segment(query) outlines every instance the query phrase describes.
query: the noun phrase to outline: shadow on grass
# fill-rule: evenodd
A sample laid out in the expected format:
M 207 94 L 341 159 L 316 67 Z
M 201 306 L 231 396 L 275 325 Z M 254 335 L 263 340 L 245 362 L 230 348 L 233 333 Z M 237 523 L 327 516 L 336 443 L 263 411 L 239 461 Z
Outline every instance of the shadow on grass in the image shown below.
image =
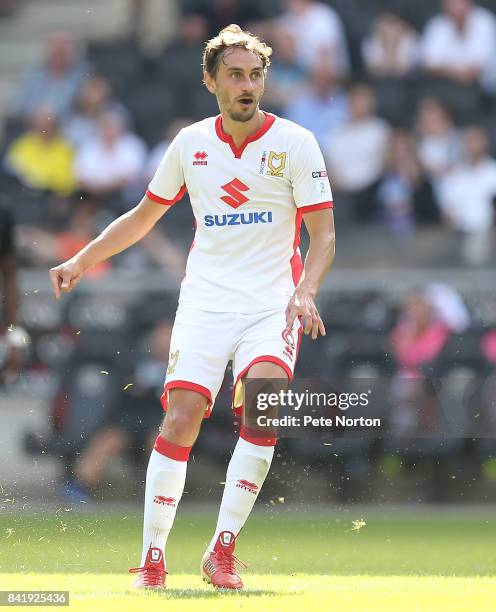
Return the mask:
M 222 589 L 208 590 L 199 588 L 181 589 L 168 588 L 163 592 L 148 591 L 140 593 L 146 598 L 169 600 L 180 599 L 197 599 L 204 598 L 208 599 L 231 598 L 247 598 L 267 596 L 275 596 L 279 593 L 275 591 L 267 589 L 244 589 L 240 590 Z M 125 593 L 136 596 L 136 590 L 129 590 Z M 123 594 L 121 591 L 119 595 Z

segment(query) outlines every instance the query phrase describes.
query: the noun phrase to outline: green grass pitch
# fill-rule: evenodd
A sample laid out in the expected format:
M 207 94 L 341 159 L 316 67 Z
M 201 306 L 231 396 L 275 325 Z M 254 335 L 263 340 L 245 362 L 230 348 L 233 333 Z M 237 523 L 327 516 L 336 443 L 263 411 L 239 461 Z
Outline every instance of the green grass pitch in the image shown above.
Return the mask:
M 142 610 L 148 605 L 175 610 L 291 610 L 382 611 L 388 610 L 417 611 L 496 610 L 496 518 L 493 511 L 413 513 L 345 510 L 319 514 L 286 509 L 272 512 L 260 512 L 251 518 L 238 543 L 236 554 L 250 566 L 243 574 L 246 590 L 239 593 L 217 592 L 202 582 L 197 568 L 216 519 L 213 514 L 181 507 L 168 546 L 168 589 L 165 593 L 137 592 L 131 589 L 133 579 L 127 568 L 138 565 L 141 533 L 141 513 L 109 510 L 102 507 L 98 513 L 78 513 L 62 509 L 36 514 L 25 511 L 1 513 L 0 518 L 0 590 L 70 590 L 70 610 Z M 352 529 L 354 520 L 363 518 L 366 524 L 357 531 Z

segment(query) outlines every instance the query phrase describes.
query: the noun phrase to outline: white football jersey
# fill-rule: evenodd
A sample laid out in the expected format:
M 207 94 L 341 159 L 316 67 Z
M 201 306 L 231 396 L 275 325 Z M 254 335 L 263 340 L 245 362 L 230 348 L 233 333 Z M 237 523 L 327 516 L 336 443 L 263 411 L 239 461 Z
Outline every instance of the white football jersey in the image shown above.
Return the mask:
M 313 133 L 289 121 L 265 112 L 265 122 L 259 131 L 248 138 L 237 148 L 231 137 L 223 132 L 221 116 L 208 118 L 182 129 L 168 148 L 147 191 L 148 198 L 165 205 L 175 204 L 188 190 L 196 222 L 196 233 L 186 266 L 186 275 L 181 286 L 179 307 L 193 307 L 209 311 L 248 313 L 286 307 L 302 272 L 303 266 L 299 250 L 299 240 L 302 215 L 309 211 L 332 207 L 332 195 L 322 155 Z

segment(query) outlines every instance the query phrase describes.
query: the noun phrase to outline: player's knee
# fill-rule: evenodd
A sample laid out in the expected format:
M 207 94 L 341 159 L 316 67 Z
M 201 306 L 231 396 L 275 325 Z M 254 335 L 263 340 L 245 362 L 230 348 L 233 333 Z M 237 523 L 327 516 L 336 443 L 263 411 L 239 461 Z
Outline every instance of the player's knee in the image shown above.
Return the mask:
M 187 411 L 182 412 L 178 410 L 169 409 L 162 425 L 161 432 L 164 436 L 174 442 L 173 438 L 188 436 L 198 430 L 198 424 L 190 415 Z
M 247 373 L 246 378 L 249 379 L 279 379 L 284 380 L 288 379 L 288 375 L 285 369 L 278 364 L 269 361 L 265 362 L 258 362 L 251 367 Z
M 198 435 L 203 417 L 207 406 L 206 399 L 196 393 L 186 392 L 179 390 L 174 390 L 169 397 L 169 406 L 161 428 L 161 434 L 166 438 L 173 442 L 180 444 L 188 445 L 192 444 Z

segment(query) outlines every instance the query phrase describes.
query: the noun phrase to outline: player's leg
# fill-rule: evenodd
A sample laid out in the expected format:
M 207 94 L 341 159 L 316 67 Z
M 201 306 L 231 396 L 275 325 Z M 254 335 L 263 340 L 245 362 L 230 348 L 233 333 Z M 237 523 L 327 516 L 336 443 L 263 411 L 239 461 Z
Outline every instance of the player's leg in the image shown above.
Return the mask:
M 176 514 L 176 510 L 183 493 L 188 459 L 192 447 L 198 436 L 207 405 L 207 398 L 194 391 L 175 389 L 169 393 L 169 406 L 151 454 L 147 472 L 145 492 L 145 507 L 142 562 L 144 561 L 149 547 L 158 547 L 163 551 Z
M 170 352 L 162 404 L 167 413 L 151 454 L 146 481 L 142 565 L 147 571 L 140 571 L 138 586 L 148 586 L 142 583 L 154 581 L 152 567 L 157 569 L 159 587 L 164 585 L 164 548 L 176 514 L 176 509 L 183 492 L 187 463 L 191 449 L 198 435 L 203 417 L 208 417 L 223 379 L 225 369 L 231 355 L 233 316 L 187 308 L 177 312 L 171 339 Z M 224 334 L 218 335 L 219 329 L 223 330 Z
M 210 545 L 212 550 L 221 531 L 230 531 L 236 536 L 242 528 L 252 509 L 269 469 L 272 460 L 276 438 L 263 438 L 256 436 L 251 436 L 243 427 L 240 436 L 228 466 L 225 487 L 216 529 Z M 253 365 L 246 374 L 246 379 L 287 379 L 287 374 L 280 365 L 269 362 L 260 362 Z M 247 485 L 240 485 L 240 481 L 247 481 Z
M 236 571 L 233 552 L 236 538 L 244 525 L 253 507 L 271 465 L 276 441 L 275 436 L 267 436 L 264 431 L 254 433 L 248 428 L 242 425 L 239 438 L 228 467 L 225 486 L 215 533 L 203 558 L 201 569 L 204 578 L 215 586 L 221 586 L 225 588 L 242 588 L 242 582 Z M 291 334 L 285 331 L 286 324 L 283 310 L 261 315 L 246 316 L 238 341 L 233 366 L 236 390 L 240 381 L 259 380 L 273 380 L 273 384 L 287 386 L 292 376 L 297 355 L 301 326 L 297 319 Z M 248 412 L 254 412 L 254 407 L 245 405 L 241 407 L 245 417 Z M 233 407 L 237 406 L 235 398 L 233 398 Z
M 164 584 L 165 561 L 164 554 L 166 544 L 184 488 L 188 460 L 191 449 L 198 435 L 208 404 L 208 399 L 203 395 L 194 391 L 182 389 L 172 389 L 169 393 L 167 411 L 150 457 L 146 476 L 142 558 L 136 586 L 162 588 Z
M 246 428 L 242 428 L 239 438 L 228 466 L 224 490 L 215 532 L 202 562 L 202 574 L 207 581 L 218 587 L 239 589 L 244 585 L 236 571 L 234 554 L 235 541 L 250 514 L 267 475 L 272 461 L 276 439 L 258 436 L 250 436 Z M 288 375 L 280 365 L 270 362 L 258 362 L 249 369 L 245 379 L 287 379 Z M 244 410 L 250 410 L 246 405 Z

